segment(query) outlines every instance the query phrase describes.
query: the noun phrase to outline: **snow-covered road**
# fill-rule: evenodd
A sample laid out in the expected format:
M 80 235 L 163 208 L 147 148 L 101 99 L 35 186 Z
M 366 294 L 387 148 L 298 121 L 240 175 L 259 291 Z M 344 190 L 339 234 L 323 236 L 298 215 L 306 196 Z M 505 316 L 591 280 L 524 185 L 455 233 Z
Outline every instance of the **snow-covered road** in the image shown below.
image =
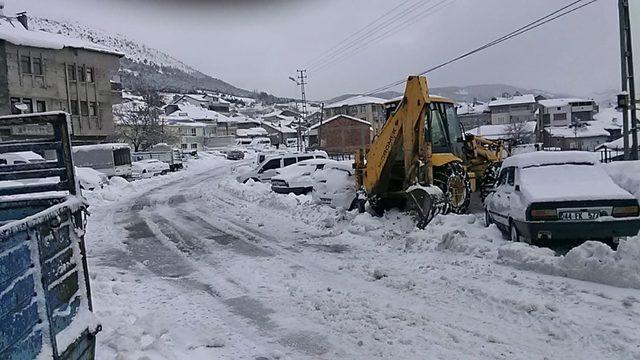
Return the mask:
M 131 184 L 119 183 L 87 195 L 92 206 L 87 238 L 95 310 L 105 329 L 98 336 L 98 359 L 449 359 L 640 358 L 640 280 L 628 258 L 619 260 L 596 245 L 587 245 L 560 258 L 550 251 L 505 242 L 495 228 L 484 228 L 473 215 L 437 218 L 425 231 L 417 231 L 409 217 L 393 212 L 378 220 L 366 214 L 344 213 L 313 204 L 308 197 L 275 195 L 263 184 L 242 185 L 234 182 L 229 161 L 209 159 L 200 161 L 184 172 Z M 587 283 L 591 268 L 624 277 L 611 287 L 606 276 Z M 640 253 L 637 239 L 625 249 Z

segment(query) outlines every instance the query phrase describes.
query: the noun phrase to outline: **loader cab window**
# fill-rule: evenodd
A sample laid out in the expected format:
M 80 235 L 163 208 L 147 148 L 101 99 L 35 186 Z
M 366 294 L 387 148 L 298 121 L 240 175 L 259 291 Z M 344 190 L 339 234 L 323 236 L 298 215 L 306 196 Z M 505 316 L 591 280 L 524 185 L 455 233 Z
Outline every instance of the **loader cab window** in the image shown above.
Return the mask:
M 428 124 L 430 125 L 431 129 L 431 135 L 433 151 L 437 153 L 447 152 L 451 150 L 450 149 L 448 138 L 447 130 L 445 126 L 445 120 L 444 118 L 445 114 L 442 108 L 437 103 L 432 103 L 430 106 L 430 112 Z
M 451 140 L 451 149 L 454 154 L 455 155 L 463 159 L 464 153 L 464 136 L 460 122 L 457 116 L 457 112 L 453 104 L 443 104 L 445 109 L 446 116 L 448 128 L 449 136 Z

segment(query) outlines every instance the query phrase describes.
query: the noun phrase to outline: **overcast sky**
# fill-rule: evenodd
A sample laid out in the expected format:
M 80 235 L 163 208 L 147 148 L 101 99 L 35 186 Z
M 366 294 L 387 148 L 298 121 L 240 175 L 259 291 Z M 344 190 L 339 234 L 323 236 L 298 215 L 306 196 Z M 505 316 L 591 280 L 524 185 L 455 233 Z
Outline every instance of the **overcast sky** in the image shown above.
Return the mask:
M 163 51 L 208 74 L 249 90 L 258 89 L 284 96 L 298 95 L 295 84 L 288 79 L 296 70 L 325 53 L 346 37 L 403 2 L 404 0 L 237 0 L 212 1 L 132 0 L 5 0 L 8 12 L 22 10 L 38 16 L 62 20 L 73 20 L 105 30 L 120 33 Z M 620 87 L 617 0 L 601 0 L 564 18 L 433 73 L 429 77 L 431 87 L 498 83 L 582 95 Z M 329 98 L 343 93 L 369 91 L 444 61 L 511 31 L 571 1 L 567 0 L 449 0 L 443 8 L 420 16 L 402 30 L 375 41 L 355 54 L 323 70 L 309 70 L 308 96 L 313 99 Z M 426 4 L 404 19 L 408 19 L 440 1 L 423 0 Z

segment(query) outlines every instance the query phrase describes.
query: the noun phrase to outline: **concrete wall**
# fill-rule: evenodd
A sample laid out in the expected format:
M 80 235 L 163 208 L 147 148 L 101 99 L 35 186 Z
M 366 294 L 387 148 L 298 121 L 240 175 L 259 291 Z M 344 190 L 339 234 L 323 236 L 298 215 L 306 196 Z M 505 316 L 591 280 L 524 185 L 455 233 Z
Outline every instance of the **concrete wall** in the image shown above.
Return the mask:
M 317 128 L 320 140 L 320 144 L 319 148 L 326 151 L 331 154 L 336 154 L 355 153 L 356 149 L 369 148 L 371 141 L 372 134 L 369 125 L 346 118 L 339 118 Z
M 498 125 L 508 124 L 512 122 L 536 121 L 535 112 L 536 108 L 535 104 L 520 104 L 516 105 L 491 106 L 491 124 Z
M 120 65 L 118 56 L 79 49 L 71 49 L 67 48 L 59 50 L 18 46 L 5 42 L 5 53 L 2 59 L 6 59 L 6 75 L 7 81 L 4 87 L 0 77 L 0 92 L 8 92 L 8 98 L 32 99 L 35 112 L 36 101 L 45 101 L 47 111 L 56 110 L 61 110 L 72 113 L 72 102 L 78 101 L 78 115 L 72 115 L 72 127 L 74 140 L 87 141 L 100 141 L 114 134 L 114 126 L 112 110 L 112 105 L 121 101 L 120 95 L 112 92 L 110 80 Z M 67 72 L 67 65 L 90 67 L 94 72 L 94 82 L 72 81 Z M 24 54 L 33 58 L 42 58 L 43 70 L 43 75 L 22 73 L 19 60 Z M 96 116 L 90 116 L 87 111 L 82 115 L 83 105 L 86 101 L 88 111 L 91 103 L 96 103 Z M 0 111 L 4 114 L 11 114 L 11 107 L 0 103 Z

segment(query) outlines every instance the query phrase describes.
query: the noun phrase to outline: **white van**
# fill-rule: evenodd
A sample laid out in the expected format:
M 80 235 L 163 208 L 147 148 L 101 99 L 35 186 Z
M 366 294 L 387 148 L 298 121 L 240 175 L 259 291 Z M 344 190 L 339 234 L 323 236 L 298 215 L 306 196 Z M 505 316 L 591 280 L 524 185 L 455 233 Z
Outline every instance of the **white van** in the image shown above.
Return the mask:
M 309 153 L 304 153 L 280 155 L 268 156 L 253 170 L 248 173 L 238 176 L 237 180 L 242 183 L 245 183 L 251 179 L 257 182 L 269 182 L 272 177 L 276 175 L 277 170 L 287 166 L 295 164 L 301 161 L 316 159 L 328 159 L 326 152 L 311 152 Z

